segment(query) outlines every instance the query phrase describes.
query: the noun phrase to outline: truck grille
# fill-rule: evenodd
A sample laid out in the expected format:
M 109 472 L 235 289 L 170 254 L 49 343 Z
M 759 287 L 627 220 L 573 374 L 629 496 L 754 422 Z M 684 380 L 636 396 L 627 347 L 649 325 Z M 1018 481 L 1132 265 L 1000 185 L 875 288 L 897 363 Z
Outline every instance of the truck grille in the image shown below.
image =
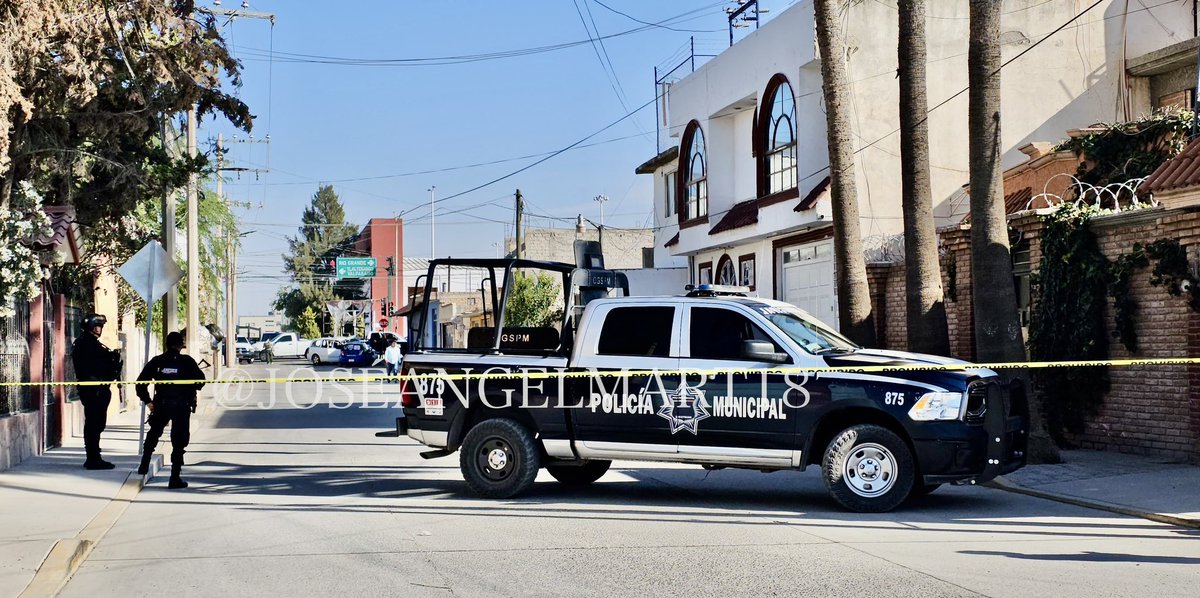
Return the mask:
M 967 405 L 964 420 L 970 424 L 983 424 L 987 409 L 987 395 L 990 385 L 983 382 L 977 382 L 971 384 L 968 389 L 967 398 Z

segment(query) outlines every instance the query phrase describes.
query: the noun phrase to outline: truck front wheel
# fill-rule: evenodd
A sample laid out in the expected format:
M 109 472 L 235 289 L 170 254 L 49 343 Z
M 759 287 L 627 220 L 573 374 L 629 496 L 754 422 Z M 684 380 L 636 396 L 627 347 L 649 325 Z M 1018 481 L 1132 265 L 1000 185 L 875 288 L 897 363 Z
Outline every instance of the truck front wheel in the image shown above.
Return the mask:
M 907 444 L 893 432 L 881 426 L 865 424 L 849 427 L 833 439 L 825 451 L 822 470 L 826 487 L 837 502 L 843 507 L 856 512 L 887 512 L 901 504 L 909 495 L 915 480 L 915 463 Z
M 520 424 L 510 419 L 490 419 L 479 423 L 467 433 L 460 448 L 460 467 L 467 484 L 475 494 L 488 498 L 508 498 L 524 492 L 532 486 L 540 466 L 540 457 L 531 432 Z
M 607 472 L 611 464 L 610 460 L 590 460 L 578 465 L 546 465 L 547 472 L 561 483 L 567 486 L 584 486 L 595 482 Z

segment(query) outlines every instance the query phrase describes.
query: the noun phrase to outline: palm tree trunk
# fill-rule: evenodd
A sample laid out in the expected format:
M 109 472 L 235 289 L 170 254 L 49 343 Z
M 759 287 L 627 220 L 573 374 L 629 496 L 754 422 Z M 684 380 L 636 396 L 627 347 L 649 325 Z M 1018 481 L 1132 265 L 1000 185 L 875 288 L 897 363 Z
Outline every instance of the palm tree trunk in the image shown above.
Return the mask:
M 906 273 L 906 325 L 909 351 L 942 355 L 949 355 L 948 330 L 937 248 L 936 230 L 933 218 L 929 164 L 926 80 L 925 0 L 900 0 L 898 47 L 900 142 Z
M 831 194 L 840 326 L 842 333 L 860 345 L 871 346 L 877 344 L 862 244 L 855 177 L 853 144 L 849 105 L 850 87 L 846 71 L 845 46 L 838 14 L 838 0 L 816 0 L 814 5 L 827 119 L 827 141 L 830 160 Z
M 1001 169 L 1000 68 L 1000 3 L 993 0 L 970 0 L 970 33 L 968 53 L 969 99 L 968 111 L 970 188 L 972 291 L 976 356 L 981 362 L 1020 362 L 1026 360 L 1023 335 L 1019 320 L 1008 238 Z M 1036 394 L 1027 392 L 1030 402 L 1031 427 L 1029 442 L 1029 459 L 1035 462 L 1059 462 L 1057 447 L 1045 430 Z M 1009 381 L 1029 386 L 1028 375 L 1007 374 Z

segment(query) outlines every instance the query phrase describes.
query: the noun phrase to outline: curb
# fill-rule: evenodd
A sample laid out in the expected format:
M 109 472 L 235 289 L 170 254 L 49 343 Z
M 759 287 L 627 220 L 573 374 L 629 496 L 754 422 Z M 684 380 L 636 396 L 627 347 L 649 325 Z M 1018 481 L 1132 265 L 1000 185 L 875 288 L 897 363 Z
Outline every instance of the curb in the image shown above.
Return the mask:
M 163 456 L 155 453 L 148 475 L 141 476 L 131 471 L 117 493 L 74 538 L 61 539 L 56 542 L 36 571 L 33 578 L 19 596 L 23 598 L 56 597 L 73 575 L 86 560 L 92 550 L 123 514 L 135 497 L 163 466 Z
M 1161 523 L 1194 529 L 1200 529 L 1200 519 L 1187 518 L 1147 511 L 1121 505 L 1028 488 L 1016 484 L 1001 477 L 998 477 L 984 485 L 997 489 L 1076 506 L 1155 521 Z

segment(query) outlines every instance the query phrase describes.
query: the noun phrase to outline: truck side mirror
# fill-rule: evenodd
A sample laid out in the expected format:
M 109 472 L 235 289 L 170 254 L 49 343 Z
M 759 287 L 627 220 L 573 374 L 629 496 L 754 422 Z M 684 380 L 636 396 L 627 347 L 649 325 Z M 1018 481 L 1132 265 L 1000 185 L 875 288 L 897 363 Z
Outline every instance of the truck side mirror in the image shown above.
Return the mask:
M 781 353 L 775 352 L 775 348 L 773 344 L 769 342 L 753 340 L 744 340 L 742 347 L 742 357 L 750 360 L 774 363 L 786 363 L 791 358 L 785 353 Z

